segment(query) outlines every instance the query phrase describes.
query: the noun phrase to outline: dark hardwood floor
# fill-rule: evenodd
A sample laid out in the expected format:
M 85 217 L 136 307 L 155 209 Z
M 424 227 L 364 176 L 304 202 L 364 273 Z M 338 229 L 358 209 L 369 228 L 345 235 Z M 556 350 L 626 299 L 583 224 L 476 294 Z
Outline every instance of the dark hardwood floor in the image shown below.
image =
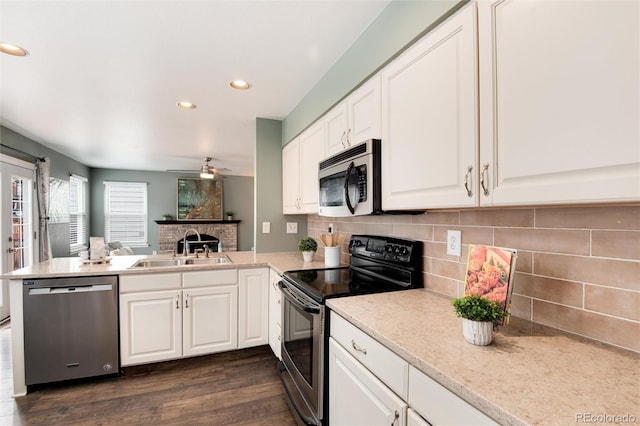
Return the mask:
M 124 375 L 120 377 L 84 382 L 43 387 L 23 397 L 13 398 L 10 347 L 10 324 L 0 325 L 0 425 L 72 424 L 77 425 L 146 424 L 231 425 L 294 425 L 275 366 L 276 360 L 268 345 L 224 353 L 123 369 Z

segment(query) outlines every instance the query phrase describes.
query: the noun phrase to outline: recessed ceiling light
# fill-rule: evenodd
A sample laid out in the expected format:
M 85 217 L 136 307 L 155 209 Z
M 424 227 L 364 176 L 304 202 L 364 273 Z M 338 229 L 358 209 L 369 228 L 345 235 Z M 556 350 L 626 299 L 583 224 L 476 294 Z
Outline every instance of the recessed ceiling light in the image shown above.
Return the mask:
M 247 82 L 243 80 L 234 80 L 229 83 L 229 84 L 232 88 L 240 90 L 246 90 L 250 88 L 250 84 Z
M 9 43 L 4 42 L 0 42 L 0 52 L 15 56 L 24 56 L 28 55 L 28 52 L 24 49 L 16 45 Z
M 189 110 L 195 109 L 197 106 L 194 104 L 190 102 L 186 101 L 179 101 L 181 102 L 177 102 L 177 106 L 182 109 Z

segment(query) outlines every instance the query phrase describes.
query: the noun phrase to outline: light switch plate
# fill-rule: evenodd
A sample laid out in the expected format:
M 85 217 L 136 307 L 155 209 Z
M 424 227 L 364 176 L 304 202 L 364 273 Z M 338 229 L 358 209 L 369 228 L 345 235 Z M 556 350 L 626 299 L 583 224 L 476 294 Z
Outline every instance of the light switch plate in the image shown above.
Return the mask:
M 296 234 L 298 231 L 297 222 L 287 222 L 287 226 L 286 231 L 288 234 Z
M 270 234 L 270 222 L 263 222 L 262 225 L 262 233 L 268 234 L 269 232 Z
M 461 254 L 461 231 L 457 230 L 447 230 L 447 255 L 460 256 Z

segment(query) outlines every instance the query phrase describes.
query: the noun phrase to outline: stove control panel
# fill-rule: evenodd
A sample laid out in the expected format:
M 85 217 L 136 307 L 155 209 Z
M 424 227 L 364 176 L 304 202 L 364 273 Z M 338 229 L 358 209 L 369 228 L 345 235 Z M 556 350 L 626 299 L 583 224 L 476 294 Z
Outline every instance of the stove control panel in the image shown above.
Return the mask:
M 397 263 L 408 264 L 417 261 L 421 261 L 422 254 L 420 249 L 422 246 L 421 242 L 390 237 L 376 236 L 355 235 L 350 239 L 349 251 L 352 255 L 365 258 L 376 259 Z

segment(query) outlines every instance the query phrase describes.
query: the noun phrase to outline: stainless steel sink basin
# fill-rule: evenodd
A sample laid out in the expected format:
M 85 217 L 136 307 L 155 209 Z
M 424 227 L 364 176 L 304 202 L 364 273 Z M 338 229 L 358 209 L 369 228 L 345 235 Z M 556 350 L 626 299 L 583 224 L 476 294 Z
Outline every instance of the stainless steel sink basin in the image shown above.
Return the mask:
M 187 265 L 228 264 L 233 262 L 225 255 L 216 256 L 207 258 L 198 258 L 190 257 L 176 258 L 154 259 L 149 258 L 140 260 L 133 264 L 130 268 L 146 268 L 167 267 L 171 267 Z

